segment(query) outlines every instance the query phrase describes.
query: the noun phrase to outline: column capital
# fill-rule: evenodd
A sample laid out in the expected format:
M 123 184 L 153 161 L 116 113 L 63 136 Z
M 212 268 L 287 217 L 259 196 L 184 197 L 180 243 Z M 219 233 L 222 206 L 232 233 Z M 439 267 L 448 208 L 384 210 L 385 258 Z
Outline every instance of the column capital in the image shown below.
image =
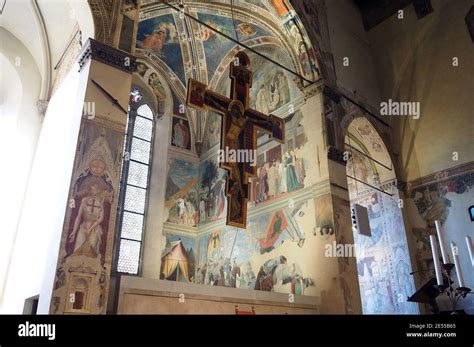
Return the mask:
M 344 151 L 342 151 L 335 147 L 331 146 L 329 146 L 328 151 L 328 159 L 329 159 L 338 163 L 342 165 L 346 166 L 347 162 L 348 161 L 344 160 Z
M 128 53 L 112 47 L 93 39 L 89 38 L 83 46 L 79 55 L 78 62 L 80 67 L 79 71 L 81 71 L 89 59 L 93 59 L 121 70 L 132 74 L 136 69 L 136 58 Z

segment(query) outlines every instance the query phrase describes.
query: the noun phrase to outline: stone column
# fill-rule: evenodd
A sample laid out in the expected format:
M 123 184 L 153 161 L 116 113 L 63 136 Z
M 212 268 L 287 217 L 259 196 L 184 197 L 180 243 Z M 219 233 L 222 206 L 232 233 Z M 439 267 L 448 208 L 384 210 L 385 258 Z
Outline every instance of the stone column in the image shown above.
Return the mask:
M 346 170 L 346 162 L 343 151 L 337 147 L 340 135 L 338 131 L 339 127 L 337 114 L 335 114 L 334 107 L 339 101 L 338 93 L 331 92 L 331 88 L 324 88 L 324 108 L 323 123 L 327 153 L 327 167 L 328 187 L 325 189 L 326 193 L 315 198 L 315 211 L 325 211 L 317 214 L 316 219 L 323 220 L 323 229 L 327 233 L 325 249 L 331 248 L 330 255 L 325 252 L 324 259 L 326 274 L 326 281 L 331 281 L 325 285 L 325 290 L 321 292 L 321 313 L 332 314 L 361 314 L 362 310 L 356 258 L 350 208 L 350 203 Z
M 68 206 L 66 210 L 50 307 L 50 314 L 78 313 L 87 314 L 104 314 L 106 310 L 112 262 L 116 224 L 116 212 L 119 199 L 120 179 L 120 172 L 123 154 L 123 146 L 132 74 L 136 66 L 134 57 L 124 52 L 90 39 L 84 46 L 79 56 L 80 72 L 88 76 L 83 112 L 69 191 Z
M 329 192 L 326 198 L 327 202 L 331 204 L 334 233 L 334 237 L 327 241 L 336 243 L 337 276 L 333 277 L 333 286 L 334 292 L 328 292 L 326 300 L 321 297 L 321 313 L 360 314 L 362 313 L 361 299 L 358 278 L 356 258 L 350 208 L 350 204 L 347 179 L 346 174 L 346 162 L 344 158 L 343 152 L 333 147 L 329 147 L 328 154 Z M 348 254 L 349 249 L 352 254 Z

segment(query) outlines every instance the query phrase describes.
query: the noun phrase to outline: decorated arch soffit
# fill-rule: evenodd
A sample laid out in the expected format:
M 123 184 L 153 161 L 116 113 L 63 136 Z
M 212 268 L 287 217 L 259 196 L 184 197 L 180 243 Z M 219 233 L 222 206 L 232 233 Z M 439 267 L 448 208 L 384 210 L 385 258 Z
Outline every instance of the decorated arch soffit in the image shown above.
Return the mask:
M 383 140 L 374 126 L 364 116 L 360 116 L 353 119 L 349 125 L 346 133 L 345 142 L 357 150 L 352 152 L 353 159 L 348 164 L 347 171 L 349 175 L 353 175 L 356 170 L 361 177 L 356 177 L 371 184 L 377 184 L 373 175 L 377 174 L 380 183 L 388 182 L 396 178 L 396 176 L 390 154 Z M 361 166 L 358 171 L 356 166 Z M 363 172 L 366 172 L 367 176 L 364 176 Z M 362 169 L 364 165 L 367 170 Z M 368 160 L 369 157 L 375 160 Z
M 196 118 L 189 108 L 183 107 L 185 102 L 185 93 L 184 86 L 176 81 L 169 73 L 167 75 L 164 63 L 158 63 L 145 57 L 137 58 L 137 69 L 134 73 L 132 81 L 134 87 L 138 87 L 144 94 L 146 102 L 151 106 L 156 119 L 166 116 L 183 120 L 189 127 L 191 140 L 189 144 L 189 148 L 181 148 L 181 150 L 188 151 L 195 151 L 194 142 L 196 135 Z
M 210 3 L 186 1 L 182 8 L 186 16 L 165 4 L 154 1 L 142 0 L 137 34 L 135 54 L 147 60 L 159 70 L 163 72 L 170 86 L 175 86 L 178 99 L 185 95 L 187 79 L 194 78 L 207 84 L 214 90 L 222 89 L 228 74 L 228 67 L 234 56 L 242 47 L 235 42 L 201 24 L 188 16 L 193 17 L 237 41 L 254 49 L 269 58 L 277 61 L 288 69 L 295 72 L 290 78 L 299 75 L 310 81 L 316 81 L 319 77 L 319 70 L 313 48 L 297 15 L 284 0 L 252 1 L 233 1 L 233 8 L 230 0 Z M 206 127 L 207 112 L 200 115 L 199 111 L 189 110 L 189 118 L 196 131 L 196 141 L 202 141 L 201 135 Z M 264 83 L 264 74 L 254 76 L 254 86 Z M 251 59 L 255 58 L 255 63 L 262 65 L 266 59 L 250 53 Z
M 113 45 L 113 38 L 118 15 L 120 10 L 121 0 L 88 0 L 89 5 L 93 16 L 95 31 L 94 35 L 96 40 L 104 43 L 109 45 Z

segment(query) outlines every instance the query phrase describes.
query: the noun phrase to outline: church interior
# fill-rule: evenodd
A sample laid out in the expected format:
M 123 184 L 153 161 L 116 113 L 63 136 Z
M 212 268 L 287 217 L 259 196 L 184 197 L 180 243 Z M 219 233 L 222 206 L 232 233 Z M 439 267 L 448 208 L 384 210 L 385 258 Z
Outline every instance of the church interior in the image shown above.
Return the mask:
M 0 20 L 0 139 L 3 156 L 0 184 L 0 314 L 253 314 L 431 315 L 446 312 L 474 313 L 474 187 L 474 7 L 471 0 L 191 0 L 171 1 L 137 0 L 2 0 Z M 232 152 L 222 160 L 223 150 Z

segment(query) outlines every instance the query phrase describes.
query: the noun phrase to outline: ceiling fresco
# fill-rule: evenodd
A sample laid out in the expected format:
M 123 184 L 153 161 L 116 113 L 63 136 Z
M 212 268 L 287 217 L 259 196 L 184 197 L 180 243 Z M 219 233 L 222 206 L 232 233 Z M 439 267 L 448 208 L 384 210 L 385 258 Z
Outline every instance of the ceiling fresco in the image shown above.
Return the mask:
M 147 50 L 160 59 L 173 71 L 184 84 L 185 81 L 184 66 L 178 33 L 173 14 L 167 14 L 161 16 L 148 19 L 139 23 L 137 35 L 137 48 L 139 48 Z
M 363 117 L 358 117 L 353 120 L 349 126 L 345 142 L 353 147 L 360 152 L 354 151 L 352 153 L 354 159 L 349 162 L 347 168 L 348 175 L 354 176 L 359 179 L 370 184 L 375 184 L 387 182 L 395 179 L 395 175 L 391 159 L 388 151 L 382 139 L 372 124 Z M 368 189 L 363 183 L 357 184 L 361 191 Z M 349 185 L 353 184 L 352 180 L 349 180 Z M 374 160 L 367 159 L 372 157 Z M 375 179 L 375 173 L 378 177 Z M 362 152 L 365 156 L 359 153 Z
M 284 1 L 271 0 L 273 1 L 233 1 L 233 8 L 230 1 L 223 1 L 219 3 L 185 2 L 184 13 L 180 13 L 178 8 L 174 8 L 151 1 L 142 1 L 142 8 L 136 43 L 137 53 L 150 56 L 154 60 L 162 62 L 169 68 L 169 73 L 175 75 L 184 86 L 188 78 L 196 78 L 209 84 L 214 75 L 222 73 L 223 69 L 218 69 L 226 55 L 239 46 L 239 42 L 253 48 L 269 42 L 276 42 L 288 51 L 292 58 L 288 62 L 280 63 L 296 74 L 313 81 L 319 77 L 319 71 L 315 58 L 314 50 L 305 35 L 304 29 L 294 11 L 290 11 Z
M 198 19 L 225 34 L 237 40 L 244 41 L 251 38 L 255 39 L 255 38 L 263 36 L 273 36 L 268 31 L 254 24 L 250 24 L 239 20 L 235 20 L 235 31 L 232 18 L 204 13 L 198 13 Z M 208 80 L 210 81 L 219 64 L 229 50 L 235 47 L 236 43 L 206 27 L 201 25 L 200 37 L 203 44 L 206 58 L 206 62 L 208 73 Z
M 153 69 L 160 71 L 168 84 L 173 86 L 180 103 L 184 103 L 187 81 L 192 78 L 208 84 L 209 88 L 225 95 L 229 94 L 229 66 L 238 50 L 245 50 L 249 55 L 254 73 L 251 94 L 251 107 L 265 113 L 274 112 L 300 96 L 302 86 L 319 78 L 319 70 L 316 60 L 314 50 L 297 15 L 283 0 L 249 1 L 230 0 L 209 2 L 197 1 L 184 1 L 181 9 L 173 5 L 146 0 L 141 2 L 140 18 L 136 36 L 135 55 L 148 61 Z M 195 141 L 203 141 L 203 137 L 212 120 L 208 113 L 190 109 L 188 118 L 196 127 Z
M 250 106 L 260 112 L 268 114 L 288 104 L 290 100 L 294 100 L 304 95 L 298 86 L 298 79 L 293 75 L 284 69 L 274 65 L 272 62 L 254 53 L 249 53 L 253 74 L 253 82 L 250 91 Z M 274 45 L 268 44 L 257 47 L 256 51 L 262 53 L 269 58 L 282 62 L 290 62 L 291 58 L 285 50 Z M 224 73 L 220 75 L 218 81 L 213 80 L 211 83 L 211 89 L 217 82 L 217 87 L 213 87 L 218 93 L 229 96 L 230 90 L 229 67 L 227 67 Z

